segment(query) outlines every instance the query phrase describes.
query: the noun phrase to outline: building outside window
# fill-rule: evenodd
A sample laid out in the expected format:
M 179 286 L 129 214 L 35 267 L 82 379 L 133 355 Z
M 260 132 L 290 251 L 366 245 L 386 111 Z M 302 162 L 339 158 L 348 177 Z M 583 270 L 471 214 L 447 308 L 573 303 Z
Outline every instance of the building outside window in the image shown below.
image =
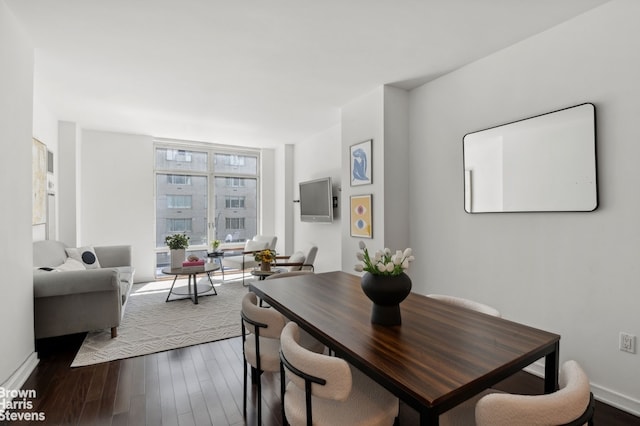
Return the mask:
M 205 255 L 211 241 L 215 239 L 242 244 L 258 233 L 258 202 L 259 156 L 258 152 L 223 152 L 229 148 L 203 144 L 183 145 L 174 146 L 170 141 L 157 142 L 155 153 L 156 189 L 156 238 L 157 270 L 169 264 L 169 251 L 165 244 L 165 237 L 176 233 L 186 233 L 190 239 L 189 252 L 201 256 Z

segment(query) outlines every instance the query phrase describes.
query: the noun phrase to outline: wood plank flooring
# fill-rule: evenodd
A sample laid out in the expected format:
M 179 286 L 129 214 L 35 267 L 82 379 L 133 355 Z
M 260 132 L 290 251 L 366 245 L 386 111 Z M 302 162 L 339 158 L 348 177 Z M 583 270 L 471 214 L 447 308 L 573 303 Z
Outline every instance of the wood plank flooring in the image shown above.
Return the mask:
M 44 412 L 47 420 L 33 424 L 62 425 L 176 425 L 180 426 L 201 425 L 245 425 L 242 413 L 242 377 L 243 373 L 241 339 L 235 338 L 139 357 L 73 369 L 69 367 L 85 335 L 81 334 L 38 341 L 37 347 L 40 362 L 22 389 L 34 389 L 37 394 L 30 412 Z M 279 374 L 264 373 L 263 378 L 263 425 L 281 426 L 279 387 Z M 597 402 L 595 421 L 597 425 L 626 426 L 640 425 L 640 419 Z M 524 393 L 542 393 L 543 380 L 523 372 L 497 386 L 506 391 Z M 418 416 L 412 409 L 401 404 L 400 425 L 406 426 L 417 424 Z M 246 424 L 255 425 L 255 387 L 250 394 Z M 12 425 L 32 424 L 26 422 L 13 422 Z

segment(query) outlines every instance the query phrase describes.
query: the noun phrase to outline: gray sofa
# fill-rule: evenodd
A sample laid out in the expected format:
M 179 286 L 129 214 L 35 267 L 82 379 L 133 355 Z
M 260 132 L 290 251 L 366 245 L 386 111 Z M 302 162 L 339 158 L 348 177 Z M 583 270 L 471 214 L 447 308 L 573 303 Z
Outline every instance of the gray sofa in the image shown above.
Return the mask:
M 34 308 L 35 338 L 43 338 L 103 329 L 111 329 L 111 338 L 116 336 L 133 281 L 134 269 L 131 265 L 131 247 L 126 245 L 116 246 L 91 246 L 100 267 L 96 269 L 84 269 L 84 256 L 80 261 L 70 260 L 66 250 L 67 246 L 60 241 L 47 240 L 34 242 L 33 249 L 34 275 Z M 67 270 L 69 265 L 74 265 L 73 270 Z M 87 265 L 93 267 L 98 264 Z

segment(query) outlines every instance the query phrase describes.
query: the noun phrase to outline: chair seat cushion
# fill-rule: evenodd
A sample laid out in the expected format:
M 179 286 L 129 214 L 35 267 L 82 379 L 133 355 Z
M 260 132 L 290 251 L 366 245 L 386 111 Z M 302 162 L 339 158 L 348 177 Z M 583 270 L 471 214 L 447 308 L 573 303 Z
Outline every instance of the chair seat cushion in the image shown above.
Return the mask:
M 314 425 L 360 425 L 364 426 L 377 425 L 391 425 L 398 414 L 399 406 L 398 399 L 392 394 L 355 368 L 350 366 L 353 383 L 352 389 L 346 401 L 338 401 L 312 397 L 312 412 Z M 288 422 L 293 426 L 306 425 L 306 414 L 305 391 L 291 382 L 286 386 L 285 401 L 285 412 Z
M 280 339 L 260 337 L 260 347 L 261 371 L 278 372 L 280 369 L 280 360 L 279 356 L 280 346 Z M 255 368 L 257 365 L 255 338 L 253 334 L 248 334 L 244 347 L 246 359 L 249 364 Z

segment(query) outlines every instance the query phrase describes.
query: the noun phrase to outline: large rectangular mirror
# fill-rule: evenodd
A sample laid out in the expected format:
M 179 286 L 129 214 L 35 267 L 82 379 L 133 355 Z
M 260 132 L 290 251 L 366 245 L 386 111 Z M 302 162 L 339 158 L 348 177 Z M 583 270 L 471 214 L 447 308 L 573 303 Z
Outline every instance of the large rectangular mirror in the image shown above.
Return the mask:
M 564 211 L 593 211 L 598 205 L 596 174 L 595 123 L 595 106 L 590 102 L 572 107 L 468 134 L 463 137 L 464 177 L 464 209 L 469 213 L 504 212 Z

